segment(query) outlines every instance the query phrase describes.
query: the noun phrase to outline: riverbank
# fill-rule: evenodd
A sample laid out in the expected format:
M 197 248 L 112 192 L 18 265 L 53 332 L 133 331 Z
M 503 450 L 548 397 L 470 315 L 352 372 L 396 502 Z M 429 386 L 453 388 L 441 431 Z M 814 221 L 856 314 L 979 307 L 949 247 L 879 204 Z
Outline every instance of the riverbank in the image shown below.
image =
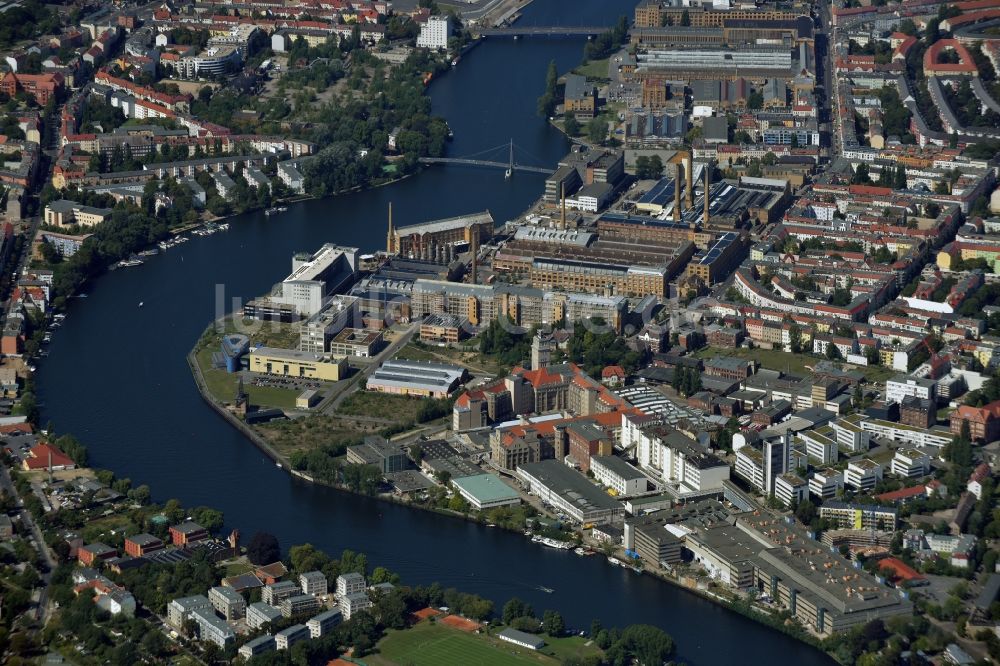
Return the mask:
M 267 525 L 284 545 L 308 542 L 333 554 L 346 548 L 366 551 L 372 563 L 400 573 L 404 580 L 418 584 L 439 583 L 479 594 L 501 605 L 514 594 L 537 608 L 563 608 L 568 625 L 587 628 L 595 618 L 609 625 L 649 623 L 663 628 L 678 638 L 677 660 L 694 665 L 724 663 L 731 656 L 716 637 L 726 635 L 749 663 L 764 663 L 776 653 L 802 666 L 820 666 L 830 662 L 810 647 L 705 600 L 608 565 L 601 557 L 579 557 L 535 544 L 506 532 L 337 491 L 315 483 L 292 483 L 283 469 L 204 403 L 183 360 L 216 313 L 222 284 L 225 301 L 267 293 L 293 253 L 334 241 L 372 253 L 385 246 L 385 211 L 390 201 L 399 226 L 461 215 L 488 208 L 497 220 L 514 219 L 539 196 L 544 177 L 519 173 L 509 180 L 481 170 L 447 167 L 423 170 L 419 178 L 347 196 L 302 202 L 271 222 L 256 214 L 233 220 L 232 229 L 205 242 L 186 244 L 182 253 L 169 252 L 143 266 L 102 276 L 88 299 L 72 300 L 66 325 L 60 329 L 36 375 L 43 424 L 51 420 L 61 432 L 73 432 L 86 442 L 94 465 L 113 469 L 119 476 L 147 480 L 161 500 L 176 496 L 185 506 L 210 505 L 225 511 L 227 527 L 248 536 Z M 462 156 L 510 141 L 531 148 L 539 163 L 554 164 L 567 153 L 566 139 L 535 114 L 542 78 L 518 72 L 541 72 L 552 59 L 563 72 L 579 64 L 581 43 L 573 40 L 489 40 L 428 88 L 435 115 L 447 118 L 456 135 L 448 154 Z M 584 0 L 572 7 L 581 24 L 603 24 L 632 9 L 620 3 Z M 530 25 L 557 25 L 566 7 L 553 0 L 536 0 L 521 20 Z M 93 390 L 95 376 L 114 394 Z
M 487 516 L 432 506 L 389 493 L 366 494 L 356 491 L 345 484 L 317 478 L 294 468 L 290 459 L 275 448 L 263 437 L 218 401 L 208 389 L 193 348 L 187 359 L 200 394 L 213 410 L 245 436 L 263 453 L 281 469 L 287 471 L 293 479 L 330 488 L 342 493 L 355 495 L 410 508 L 419 509 L 450 518 L 512 532 L 523 533 L 527 539 L 532 533 L 509 525 L 500 525 L 490 522 Z M 703 588 L 699 584 L 705 577 L 677 575 L 668 571 L 642 567 L 634 572 L 638 575 L 646 574 L 672 586 L 710 602 L 738 613 L 758 623 L 781 632 L 816 649 L 822 650 L 821 641 L 804 631 L 796 624 L 790 625 L 768 613 L 766 609 L 754 607 L 749 600 L 738 595 L 725 595 L 713 592 L 708 586 Z M 598 554 L 603 553 L 598 544 L 590 540 L 582 532 L 574 532 L 571 540 Z M 617 559 L 620 567 L 633 568 L 621 547 L 617 547 L 612 551 L 602 551 L 606 555 Z M 224 324 L 224 318 L 213 323 L 212 328 Z

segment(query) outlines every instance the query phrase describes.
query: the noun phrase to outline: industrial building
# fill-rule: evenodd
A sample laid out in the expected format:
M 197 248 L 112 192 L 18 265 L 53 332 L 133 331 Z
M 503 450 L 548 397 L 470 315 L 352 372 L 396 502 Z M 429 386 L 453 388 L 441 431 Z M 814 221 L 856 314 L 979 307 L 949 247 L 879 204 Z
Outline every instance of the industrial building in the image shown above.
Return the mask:
M 364 441 L 360 444 L 347 447 L 346 458 L 348 464 L 369 465 L 375 466 L 384 474 L 401 471 L 407 469 L 409 465 L 408 459 L 402 447 L 398 444 L 391 443 L 381 437 L 375 436 L 367 436 Z
M 468 337 L 470 325 L 468 320 L 456 315 L 442 313 L 429 315 L 420 322 L 419 336 L 422 341 L 428 341 L 448 343 L 456 343 Z
M 360 313 L 358 306 L 359 300 L 356 296 L 336 295 L 329 299 L 320 310 L 301 323 L 299 351 L 321 354 L 330 352 L 330 343 L 333 338 L 344 329 L 354 325 L 358 322 Z M 332 352 L 336 355 L 347 355 L 342 353 Z
M 621 295 L 606 295 L 543 290 L 537 288 L 506 284 L 480 285 L 421 279 L 413 283 L 411 305 L 412 316 L 418 318 L 430 315 L 449 315 L 466 321 L 473 326 L 486 325 L 502 315 L 514 325 L 527 329 L 539 325 L 552 325 L 556 326 L 599 318 L 617 332 L 621 330 L 628 306 L 627 299 Z M 427 332 L 436 334 L 432 325 Z
M 518 466 L 516 474 L 530 493 L 539 497 L 567 515 L 571 519 L 578 524 L 620 521 L 624 517 L 625 507 L 594 486 L 588 479 L 559 460 L 551 459 Z
M 636 55 L 638 67 L 635 74 L 639 80 L 668 78 L 672 80 L 721 79 L 734 79 L 743 78 L 762 81 L 774 77 L 790 79 L 796 75 L 796 62 L 792 57 L 792 50 L 788 48 L 759 47 L 747 48 L 702 47 L 698 48 L 663 48 L 641 51 Z
M 495 272 L 509 274 L 531 282 L 534 287 L 597 294 L 635 296 L 655 295 L 661 297 L 668 296 L 668 281 L 682 271 L 694 253 L 696 247 L 689 241 L 651 241 L 639 242 L 634 239 L 607 235 L 593 240 L 589 238 L 565 242 L 558 238 L 552 241 L 517 239 L 508 242 L 494 254 L 492 267 Z
M 451 395 L 467 378 L 467 370 L 460 366 L 428 362 L 393 359 L 385 362 L 371 376 L 367 381 L 366 388 L 370 390 L 396 394 L 422 397 L 445 398 Z
M 617 496 L 625 496 L 638 494 L 646 491 L 648 486 L 647 479 L 642 472 L 618 456 L 592 456 L 590 463 L 590 470 L 593 474 L 595 479 L 609 489 L 608 493 Z
M 458 244 L 464 248 L 478 247 L 492 238 L 495 225 L 494 218 L 488 210 L 483 212 L 395 228 L 390 217 L 387 238 L 387 253 L 409 258 L 436 261 L 443 263 L 452 261 L 458 253 L 455 248 Z
M 384 345 L 383 332 L 353 328 L 345 328 L 332 338 L 329 345 L 329 351 L 332 356 L 353 356 L 363 358 L 370 358 L 376 355 Z
M 250 352 L 250 370 L 255 373 L 335 382 L 345 378 L 348 368 L 346 358 L 329 356 L 315 353 L 267 347 L 258 347 Z
M 297 253 L 292 258 L 292 272 L 282 282 L 275 286 L 269 299 L 273 303 L 293 306 L 300 316 L 308 317 L 320 311 L 330 295 L 343 290 L 353 283 L 358 266 L 357 261 L 358 248 L 342 247 L 328 243 L 315 253 Z
M 477 510 L 483 510 L 502 506 L 515 505 L 521 502 L 518 492 L 506 485 L 498 476 L 491 474 L 474 475 L 451 480 L 451 484 L 470 505 Z

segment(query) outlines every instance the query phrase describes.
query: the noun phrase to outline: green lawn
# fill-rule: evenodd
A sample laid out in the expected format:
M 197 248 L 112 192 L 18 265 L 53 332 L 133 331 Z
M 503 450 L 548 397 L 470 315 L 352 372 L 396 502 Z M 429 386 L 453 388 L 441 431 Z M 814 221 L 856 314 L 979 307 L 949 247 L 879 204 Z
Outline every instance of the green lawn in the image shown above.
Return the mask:
M 589 79 L 596 80 L 596 79 L 605 80 L 609 80 L 609 63 L 610 57 L 598 60 L 590 61 L 585 65 L 581 65 L 572 70 L 573 73 L 585 76 Z
M 297 396 L 302 392 L 298 390 L 292 390 L 273 387 L 261 387 L 250 384 L 245 384 L 245 389 L 250 398 L 250 404 L 257 406 L 261 405 L 283 409 L 294 409 Z
M 345 399 L 337 410 L 339 414 L 372 417 L 392 420 L 399 423 L 405 423 L 415 421 L 422 402 L 421 398 L 393 395 L 384 393 L 364 391 L 357 391 Z
M 439 666 L 443 664 L 460 664 L 468 666 L 497 666 L 539 664 L 558 664 L 555 659 L 487 636 L 468 633 L 438 624 L 425 621 L 408 630 L 391 632 L 377 644 L 378 654 L 363 658 L 371 666 Z
M 212 368 L 212 353 L 218 351 L 216 347 L 209 346 L 201 348 L 196 354 L 196 360 L 200 367 L 209 393 L 222 403 L 232 403 L 235 397 L 238 383 L 238 375 L 229 373 L 222 369 Z M 248 394 L 253 405 L 289 409 L 294 408 L 299 391 L 270 387 L 257 387 L 245 381 L 244 387 Z
M 254 566 L 247 562 L 233 562 L 226 565 L 225 576 L 230 577 L 251 572 L 254 570 Z
M 256 430 L 278 450 L 288 457 L 296 451 L 307 451 L 321 447 L 345 442 L 356 443 L 359 437 L 378 430 L 383 426 L 376 424 L 367 429 L 352 422 L 347 424 L 336 417 L 314 413 L 304 418 L 289 420 L 280 420 L 256 426 Z

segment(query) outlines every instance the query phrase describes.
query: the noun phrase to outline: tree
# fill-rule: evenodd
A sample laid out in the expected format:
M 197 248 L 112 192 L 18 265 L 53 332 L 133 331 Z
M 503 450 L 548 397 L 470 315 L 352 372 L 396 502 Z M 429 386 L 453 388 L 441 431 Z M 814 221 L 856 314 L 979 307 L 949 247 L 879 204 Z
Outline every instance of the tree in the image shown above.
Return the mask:
M 826 357 L 831 360 L 841 360 L 842 356 L 840 351 L 836 344 L 835 345 L 832 341 L 827 344 L 826 351 Z
M 145 505 L 150 501 L 151 495 L 151 491 L 148 485 L 143 484 L 129 491 L 129 497 L 138 504 Z
M 664 664 L 673 652 L 675 646 L 670 636 L 657 627 L 649 625 L 632 625 L 622 631 L 620 639 L 612 645 L 612 650 L 617 647 L 633 657 L 638 664 Z
M 659 155 L 648 156 L 640 155 L 636 160 L 636 176 L 640 179 L 658 179 L 663 175 L 664 166 Z
M 591 142 L 596 143 L 601 143 L 607 138 L 608 132 L 608 127 L 607 122 L 599 117 L 592 118 L 587 125 L 587 135 Z
M 685 9 L 682 14 L 680 21 L 680 25 L 683 27 L 689 27 L 691 24 L 691 19 L 690 15 L 689 10 Z
M 547 610 L 543 613 L 542 628 L 549 636 L 557 637 L 565 634 L 565 623 L 560 613 L 556 611 Z
M 809 499 L 805 499 L 796 507 L 795 514 L 798 520 L 805 525 L 811 525 L 817 516 L 815 504 Z
M 855 170 L 851 180 L 852 184 L 871 184 L 871 180 L 868 165 L 862 161 Z
M 247 547 L 247 556 L 251 563 L 258 565 L 263 565 L 272 563 L 280 559 L 281 553 L 278 541 L 275 536 L 265 532 L 257 532 L 252 538 Z
M 509 624 L 514 619 L 520 617 L 534 617 L 534 611 L 530 605 L 516 597 L 513 597 L 505 603 L 502 612 L 502 619 L 505 624 Z
M 538 114 L 544 117 L 549 117 L 553 115 L 558 101 L 557 96 L 558 71 L 554 60 L 549 63 L 546 75 L 546 86 L 545 91 L 539 98 L 537 104 Z
M 802 332 L 800 327 L 796 324 L 792 324 L 789 329 L 789 334 L 790 348 L 791 352 L 796 354 L 801 352 Z
M 289 551 L 289 557 L 293 570 L 301 574 L 309 571 L 320 570 L 324 568 L 329 561 L 329 557 L 324 553 L 313 546 L 312 544 L 308 543 L 291 547 Z
M 224 524 L 224 517 L 222 512 L 209 507 L 201 506 L 191 510 L 192 519 L 210 532 L 218 531 Z
M 572 112 L 566 112 L 564 120 L 564 129 L 567 135 L 571 137 L 575 137 L 579 135 L 581 130 L 581 126 L 574 113 Z

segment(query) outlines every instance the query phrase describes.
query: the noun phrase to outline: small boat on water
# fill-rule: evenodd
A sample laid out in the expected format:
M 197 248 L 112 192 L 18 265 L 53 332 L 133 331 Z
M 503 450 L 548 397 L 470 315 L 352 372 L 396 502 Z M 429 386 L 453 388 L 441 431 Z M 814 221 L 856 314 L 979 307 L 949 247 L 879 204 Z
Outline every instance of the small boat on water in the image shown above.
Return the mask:
M 573 547 L 572 543 L 563 541 L 560 541 L 546 537 L 538 537 L 538 543 L 553 548 L 563 550 L 567 550 Z
M 138 305 L 139 308 L 142 308 L 144 306 L 144 302 L 140 301 Z
M 538 590 L 550 594 L 554 592 L 554 589 L 543 586 L 538 586 Z
M 121 260 L 115 266 L 120 268 L 137 266 L 145 263 L 135 255 L 133 255 L 127 259 Z
M 138 257 L 148 257 L 155 256 L 159 254 L 159 249 L 155 248 L 151 248 L 138 253 Z
M 281 463 L 275 463 L 277 468 L 282 469 L 283 469 L 283 467 Z

